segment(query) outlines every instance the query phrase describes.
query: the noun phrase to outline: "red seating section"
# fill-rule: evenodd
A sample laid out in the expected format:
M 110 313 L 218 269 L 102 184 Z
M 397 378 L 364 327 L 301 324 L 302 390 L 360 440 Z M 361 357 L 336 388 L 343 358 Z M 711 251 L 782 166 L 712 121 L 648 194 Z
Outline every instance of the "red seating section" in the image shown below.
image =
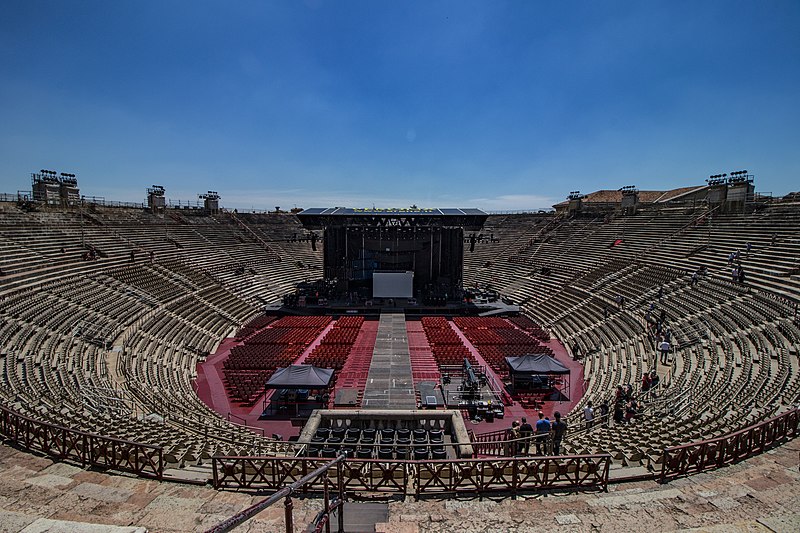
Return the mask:
M 231 398 L 252 406 L 264 390 L 264 384 L 277 369 L 292 364 L 332 321 L 331 317 L 319 316 L 285 317 L 275 321 L 274 317 L 262 316 L 247 323 L 237 335 L 237 339 L 245 339 L 244 344 L 234 347 L 224 365 L 226 387 Z M 458 317 L 452 320 L 500 378 L 508 377 L 508 373 L 505 357 L 536 353 L 553 353 L 536 339 L 547 339 L 547 333 L 532 321 L 524 317 L 516 317 L 510 320 L 496 317 Z M 359 316 L 346 316 L 339 319 L 303 362 L 321 367 L 335 369 L 334 382 L 344 380 L 337 385 L 352 387 L 365 382 L 371 357 L 359 358 L 359 364 L 345 368 L 365 319 Z M 433 358 L 440 371 L 443 366 L 461 366 L 465 357 L 475 366 L 478 362 L 445 317 L 424 317 L 421 321 Z M 415 375 L 416 380 L 433 378 L 437 375 L 434 369 Z M 535 403 L 539 398 L 523 398 Z
M 276 369 L 291 365 L 330 323 L 332 318 L 325 316 L 285 317 L 270 323 L 268 328 L 249 337 L 243 345 L 232 348 L 229 358 L 222 365 L 229 397 L 252 406 L 264 390 L 264 385 Z
M 469 359 L 471 364 L 477 365 L 477 361 L 444 317 L 423 317 L 421 322 L 433 354 L 434 358 L 439 366 L 440 370 L 443 365 L 452 366 L 462 366 L 465 357 Z
M 332 368 L 337 371 L 341 370 L 345 364 L 355 341 L 364 322 L 364 317 L 357 316 L 339 318 L 321 341 L 307 357 L 305 363 L 324 368 Z
M 508 319 L 519 328 L 525 331 L 537 339 L 543 342 L 550 340 L 550 335 L 537 323 L 525 316 L 517 316 Z
M 481 355 L 498 376 L 504 378 L 508 376 L 508 369 L 505 358 L 529 354 L 544 353 L 552 356 L 553 354 L 549 347 L 541 345 L 532 335 L 518 328 L 509 320 L 497 317 L 456 317 L 453 321 L 475 347 Z
M 359 330 L 359 334 L 351 348 L 349 356 L 341 371 L 337 372 L 336 381 L 337 394 L 340 389 L 358 389 L 357 405 L 360 406 L 363 399 L 363 391 L 367 381 L 374 348 L 378 325 L 377 321 L 366 322 L 362 321 L 362 325 Z M 359 317 L 346 317 L 340 320 L 357 320 Z M 332 398 L 329 407 L 334 407 L 335 398 Z
M 408 338 L 408 345 L 412 371 L 412 378 L 415 384 L 424 381 L 431 381 L 437 383 L 441 380 L 441 373 L 422 325 L 421 320 L 411 320 L 406 322 L 406 327 Z

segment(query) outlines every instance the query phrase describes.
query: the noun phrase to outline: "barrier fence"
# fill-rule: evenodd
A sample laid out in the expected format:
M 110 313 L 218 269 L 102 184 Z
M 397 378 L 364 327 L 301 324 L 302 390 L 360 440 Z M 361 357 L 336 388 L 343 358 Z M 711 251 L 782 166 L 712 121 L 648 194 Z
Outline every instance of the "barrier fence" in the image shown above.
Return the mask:
M 323 492 L 326 477 L 331 483 L 340 484 L 345 491 L 391 492 L 417 496 L 436 494 L 511 492 L 531 490 L 568 488 L 607 489 L 611 459 L 609 453 L 591 455 L 520 457 L 419 461 L 405 461 L 373 459 L 348 459 L 337 469 L 333 469 L 303 486 L 304 491 Z M 216 488 L 244 488 L 264 490 L 277 490 L 289 483 L 296 483 L 330 459 L 227 456 L 212 457 L 213 483 Z
M 349 459 L 303 486 L 303 491 L 322 492 L 326 483 L 341 484 L 344 490 L 401 493 L 418 497 L 425 494 L 471 492 L 515 492 L 525 490 L 565 488 L 595 488 L 607 490 L 611 454 L 552 456 L 491 457 L 467 459 L 421 461 L 373 459 Z M 23 448 L 40 452 L 61 460 L 71 460 L 82 464 L 130 472 L 143 477 L 163 479 L 163 447 L 93 434 L 33 419 L 0 406 L 0 435 Z M 665 482 L 675 478 L 733 464 L 758 454 L 797 435 L 800 422 L 800 408 L 796 408 L 738 431 L 713 439 L 667 448 L 662 453 L 660 481 Z M 212 460 L 214 488 L 247 488 L 275 490 L 299 481 L 330 460 L 325 458 L 249 456 L 214 456 Z M 476 452 L 481 455 L 500 455 L 508 452 L 509 441 L 504 442 L 499 438 L 504 431 L 472 436 Z
M 332 470 L 337 472 L 337 477 L 341 482 L 341 465 L 345 458 L 343 454 L 334 459 L 323 461 L 316 465 L 312 471 L 279 490 L 265 499 L 247 508 L 207 531 L 206 533 L 225 533 L 237 527 L 267 508 L 283 499 L 284 503 L 285 525 L 286 533 L 294 533 L 293 507 L 292 496 L 300 489 L 305 490 L 306 485 L 313 482 L 322 476 L 324 491 L 324 507 L 315 518 L 312 525 L 314 532 L 319 533 L 324 527 L 329 533 L 331 514 L 334 509 L 339 509 L 339 522 L 337 531 L 344 532 L 343 513 L 344 489 L 340 481 L 337 489 L 338 495 L 332 504 L 329 497 L 329 476 L 323 475 Z
M 675 478 L 705 471 L 736 463 L 747 458 L 761 453 L 771 447 L 796 436 L 800 419 L 800 409 L 796 408 L 741 430 L 713 439 L 667 448 L 663 451 L 660 481 L 665 482 Z
M 509 455 L 509 451 L 511 444 L 510 433 L 510 429 L 503 429 L 480 434 L 476 434 L 469 428 L 468 432 L 475 454 L 479 456 L 492 456 Z
M 88 433 L 41 421 L 35 420 L 0 406 L 0 435 L 12 442 L 27 449 L 37 451 L 61 460 L 70 460 L 78 462 L 84 467 L 88 465 L 130 472 L 143 477 L 163 479 L 164 464 L 162 447 Z

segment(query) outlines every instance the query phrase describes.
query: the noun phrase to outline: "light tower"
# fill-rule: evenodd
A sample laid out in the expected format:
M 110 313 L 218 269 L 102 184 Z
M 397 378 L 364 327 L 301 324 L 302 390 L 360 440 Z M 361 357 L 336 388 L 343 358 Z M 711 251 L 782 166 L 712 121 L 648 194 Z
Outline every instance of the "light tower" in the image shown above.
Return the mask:
M 60 203 L 60 183 L 56 171 L 43 169 L 38 173 L 31 173 L 32 183 L 32 191 L 33 201 L 40 202 L 47 204 L 56 204 Z
M 219 205 L 220 195 L 215 191 L 209 191 L 205 194 L 198 195 L 199 198 L 204 200 L 204 207 L 207 214 L 217 214 L 219 211 Z
M 147 199 L 148 207 L 152 213 L 160 213 L 164 211 L 166 206 L 165 197 L 165 187 L 158 185 L 153 185 L 147 189 Z
M 571 191 L 567 197 L 568 202 L 569 200 L 568 209 L 568 214 L 571 215 L 576 214 L 581 212 L 583 205 L 582 201 L 586 196 L 581 194 L 580 191 Z
M 633 185 L 625 186 L 618 190 L 622 193 L 621 208 L 623 213 L 627 215 L 632 215 L 636 213 L 639 200 L 639 190 Z
M 754 197 L 754 176 L 749 174 L 747 170 L 736 171 L 730 172 L 727 182 L 728 189 L 727 198 L 727 210 L 730 212 L 744 212 L 748 204 L 752 204 Z

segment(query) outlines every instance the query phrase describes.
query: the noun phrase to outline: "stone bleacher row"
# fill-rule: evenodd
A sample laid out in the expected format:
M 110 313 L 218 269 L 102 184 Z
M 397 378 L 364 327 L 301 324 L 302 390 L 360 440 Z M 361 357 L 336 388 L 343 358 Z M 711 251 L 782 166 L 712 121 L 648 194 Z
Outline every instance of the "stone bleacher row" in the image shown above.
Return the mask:
M 587 392 L 568 418 L 573 430 L 579 427 L 586 402 L 612 401 L 616 385 L 631 383 L 638 393 L 641 374 L 652 367 L 657 357 L 654 341 L 646 329 L 645 314 L 659 316 L 662 309 L 673 335 L 674 357 L 658 399 L 648 402 L 636 423 L 589 431 L 572 431 L 565 441 L 566 452 L 610 451 L 618 465 L 635 466 L 657 462 L 662 447 L 724 434 L 797 404 L 800 399 L 799 377 L 797 299 L 800 294 L 800 278 L 796 271 L 800 249 L 800 210 L 771 210 L 749 215 L 708 215 L 701 211 L 647 213 L 618 219 L 562 218 L 543 233 L 541 223 L 524 229 L 532 243 L 520 248 L 520 228 L 508 222 L 509 217 L 490 217 L 486 223 L 500 243 L 478 246 L 473 254 L 465 252 L 465 284 L 489 285 L 522 304 L 526 316 L 541 324 L 584 360 Z M 738 248 L 746 276 L 744 287 L 731 282 L 727 255 Z M 693 286 L 690 273 L 705 267 L 709 273 Z M 619 310 L 616 296 L 625 296 L 625 306 Z M 751 242 L 751 254 L 746 253 L 746 242 Z
M 278 297 L 285 288 L 321 271 L 321 252 L 311 252 L 309 244 L 282 242 L 270 251 L 224 214 L 216 217 L 174 215 L 163 217 L 132 209 L 111 209 L 88 205 L 81 209 L 44 209 L 34 212 L 21 211 L 15 204 L 0 204 L 0 332 L 1 358 L 0 402 L 34 418 L 95 433 L 164 446 L 168 467 L 196 463 L 215 454 L 241 454 L 279 452 L 283 446 L 225 420 L 199 400 L 193 388 L 196 364 L 215 349 L 220 340 L 257 315 L 257 307 Z M 295 216 L 262 214 L 250 227 L 256 232 L 283 229 L 281 239 L 301 227 Z M 95 260 L 84 260 L 85 250 L 95 250 Z M 303 257 L 303 267 L 282 258 Z M 238 268 L 253 263 L 255 274 Z
M 636 466 L 657 461 L 659 448 L 723 434 L 796 404 L 800 398 L 800 334 L 795 307 L 800 290 L 800 209 L 773 208 L 749 215 L 709 215 L 703 211 L 666 209 L 630 217 L 558 218 L 547 215 L 491 216 L 483 233 L 492 232 L 500 243 L 480 243 L 473 253 L 465 251 L 464 284 L 490 285 L 522 304 L 526 317 L 547 329 L 584 359 L 587 393 L 568 419 L 572 430 L 563 443 L 567 452 L 610 451 L 620 465 Z M 245 454 L 278 450 L 272 442 L 227 422 L 200 402 L 192 387 L 195 366 L 226 334 L 254 317 L 262 303 L 275 299 L 299 281 L 321 275 L 322 248 L 313 253 L 309 243 L 291 240 L 304 230 L 291 215 L 237 215 L 249 231 L 228 216 L 151 215 L 139 210 L 98 208 L 25 212 L 10 204 L 0 205 L 0 279 L 1 401 L 21 413 L 71 427 L 165 446 L 170 464 L 194 463 L 213 453 Z M 610 399 L 617 384 L 634 383 L 651 367 L 656 351 L 643 319 L 652 302 L 655 314 L 664 309 L 676 348 L 658 399 L 648 403 L 636 423 L 576 432 L 585 402 Z M 422 323 L 437 364 L 460 364 L 469 352 L 444 318 Z M 731 282 L 727 255 L 738 248 L 746 275 L 745 288 Z M 692 287 L 689 273 L 705 266 L 709 274 Z M 98 252 L 95 261 L 81 259 L 88 246 Z M 119 402 L 95 393 L 117 390 Z M 613 299 L 622 294 L 627 302 L 618 310 Z

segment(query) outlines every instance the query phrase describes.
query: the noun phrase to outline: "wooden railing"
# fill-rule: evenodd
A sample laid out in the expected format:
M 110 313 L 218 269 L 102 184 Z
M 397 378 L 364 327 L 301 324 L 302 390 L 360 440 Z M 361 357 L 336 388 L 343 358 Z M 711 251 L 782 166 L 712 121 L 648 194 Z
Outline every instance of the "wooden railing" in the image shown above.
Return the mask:
M 589 455 L 489 458 L 461 461 L 427 461 L 413 462 L 416 497 L 437 493 L 508 492 L 515 494 L 520 491 L 532 491 L 546 489 L 568 488 L 607 489 L 611 459 L 609 454 Z
M 800 418 L 800 409 L 796 408 L 738 431 L 713 439 L 667 448 L 663 452 L 660 481 L 665 482 L 678 477 L 701 472 L 732 464 L 763 452 L 767 449 L 797 435 Z
M 134 473 L 139 476 L 162 479 L 164 467 L 162 447 L 88 433 L 33 419 L 15 412 L 0 405 L 0 435 L 23 448 L 40 452 L 60 460 L 70 460 L 78 462 L 84 467 L 89 465 Z
M 450 460 L 406 461 L 371 459 L 347 459 L 339 469 L 330 469 L 325 476 L 321 476 L 303 486 L 303 491 L 320 492 L 324 490 L 325 478 L 334 483 L 340 483 L 344 490 L 371 492 L 392 492 L 419 497 L 427 494 L 509 492 L 558 488 L 570 488 L 607 489 L 611 459 L 609 454 L 550 457 L 516 457 Z M 277 490 L 289 483 L 295 483 L 329 460 L 312 458 L 242 457 L 216 457 L 212 458 L 213 483 L 216 488 L 246 488 L 264 490 Z
M 469 430 L 470 439 L 476 456 L 484 456 L 488 455 L 493 456 L 508 455 L 508 451 L 512 441 L 510 438 L 510 429 L 504 429 L 480 434 L 476 434 Z M 523 439 L 516 439 L 521 441 Z

